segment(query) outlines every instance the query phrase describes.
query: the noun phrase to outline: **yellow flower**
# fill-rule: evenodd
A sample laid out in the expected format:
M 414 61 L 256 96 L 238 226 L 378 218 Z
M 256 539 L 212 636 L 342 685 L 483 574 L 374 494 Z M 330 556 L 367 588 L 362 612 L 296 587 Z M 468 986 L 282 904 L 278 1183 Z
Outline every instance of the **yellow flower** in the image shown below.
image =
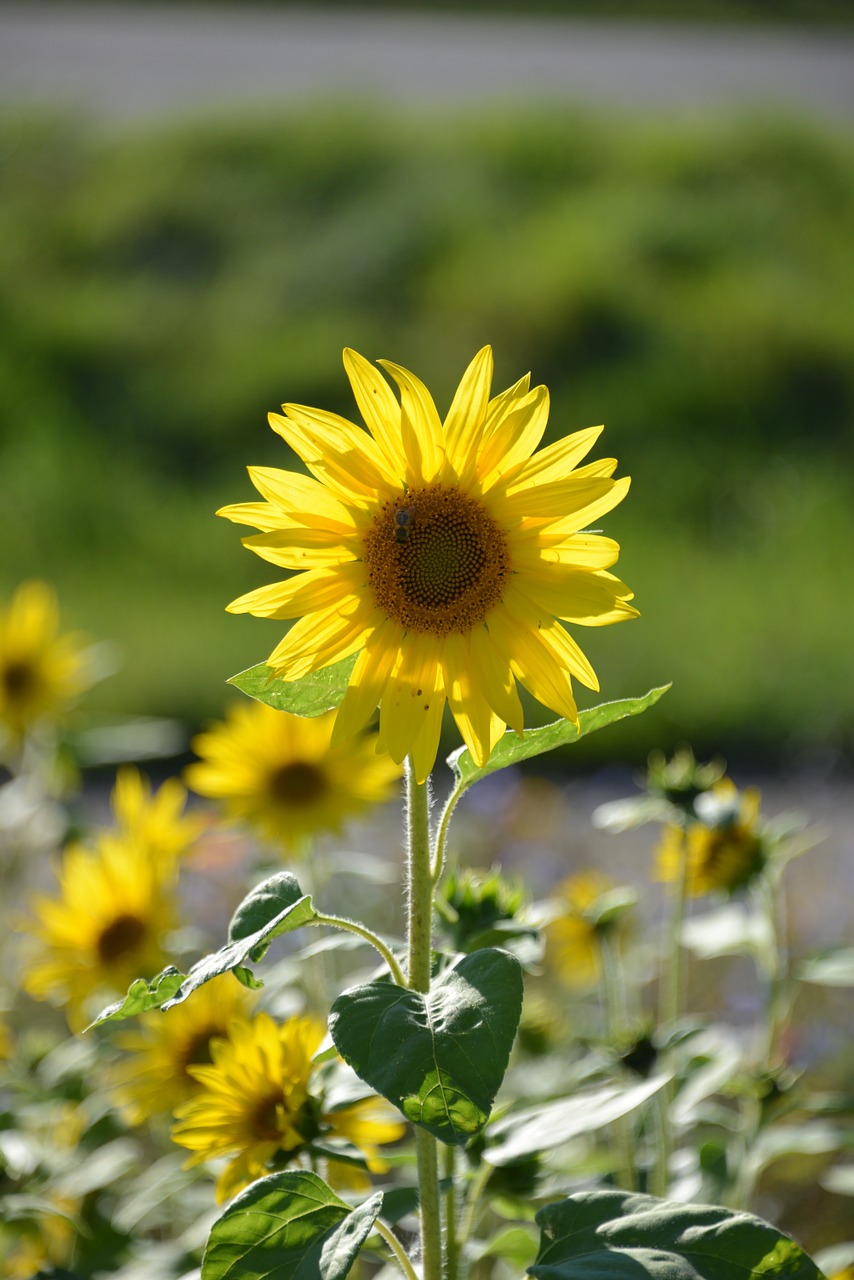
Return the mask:
M 394 781 L 400 776 L 400 768 L 376 751 L 375 736 L 362 735 L 334 747 L 330 745 L 335 713 L 310 719 L 287 714 L 257 702 L 246 702 L 227 708 L 225 723 L 216 723 L 192 740 L 194 749 L 202 759 L 185 770 L 188 783 L 198 794 L 223 801 L 228 817 L 252 823 L 263 836 L 292 847 L 311 834 L 325 830 L 340 830 L 344 819 L 389 798 Z
M 623 499 L 630 481 L 611 479 L 617 461 L 610 459 L 577 467 L 602 431 L 596 427 L 565 437 L 533 456 L 546 428 L 549 400 L 544 386 L 530 390 L 528 376 L 491 400 L 492 352 L 485 346 L 468 366 L 443 424 L 427 389 L 411 372 L 389 362 L 381 362 L 400 389 L 400 404 L 385 379 L 360 355 L 345 349 L 343 362 L 369 433 L 335 414 L 290 403 L 269 421 L 307 466 L 311 476 L 261 467 L 250 468 L 250 477 L 265 501 L 229 505 L 218 514 L 261 530 L 243 543 L 272 563 L 300 573 L 232 601 L 228 609 L 278 619 L 298 619 L 267 660 L 276 673 L 289 682 L 359 652 L 334 728 L 333 745 L 358 732 L 380 704 L 379 747 L 399 763 L 410 754 L 419 782 L 425 780 L 435 761 L 446 700 L 475 761 L 482 765 L 508 724 L 521 733 L 524 721 L 517 680 L 540 702 L 573 722 L 578 718 L 571 677 L 596 690 L 599 683 L 587 659 L 562 624 L 603 625 L 635 616 L 630 589 L 606 570 L 618 560 L 618 544 L 598 534 L 580 532 Z
M 202 824 L 198 817 L 183 814 L 187 798 L 186 789 L 177 778 L 168 778 L 154 793 L 149 780 L 133 766 L 126 766 L 118 771 L 112 798 L 112 806 L 116 829 L 122 839 L 139 847 L 141 856 L 162 859 L 167 866 L 181 857 L 201 832 Z
M 228 1039 L 211 1042 L 212 1065 L 188 1068 L 203 1088 L 198 1095 L 178 1108 L 172 1134 L 174 1141 L 192 1151 L 188 1166 L 219 1157 L 230 1157 L 217 1182 L 217 1201 L 227 1199 L 253 1180 L 267 1173 L 272 1161 L 279 1167 L 298 1156 L 306 1144 L 316 1139 L 343 1138 L 362 1150 L 372 1171 L 383 1172 L 386 1166 L 377 1156 L 377 1146 L 400 1139 L 405 1127 L 385 1101 L 375 1097 L 325 1114 L 322 1099 L 309 1092 L 311 1061 L 324 1036 L 324 1027 L 310 1018 L 293 1018 L 280 1025 L 263 1012 L 251 1019 L 231 1022 Z
M 765 845 L 758 826 L 760 802 L 759 791 L 749 788 L 740 794 L 729 779 L 724 779 L 697 801 L 707 801 L 702 820 L 691 820 L 685 828 L 675 824 L 665 827 L 657 852 L 658 879 L 675 883 L 680 877 L 682 864 L 686 859 L 686 891 L 692 896 L 700 896 L 715 891 L 733 892 L 750 882 L 761 870 L 765 860 Z
M 615 887 L 610 879 L 594 871 L 586 871 L 566 879 L 556 886 L 551 896 L 562 905 L 562 913 L 548 924 L 546 930 L 547 955 L 552 968 L 567 985 L 582 988 L 594 985 L 598 979 L 600 970 L 600 941 L 595 908 L 602 895 Z
M 65 1005 L 70 1024 L 76 1030 L 84 1023 L 88 999 L 99 993 L 124 993 L 132 979 L 152 976 L 168 962 L 161 943 L 165 933 L 177 925 L 173 878 L 156 860 L 140 857 L 136 845 L 105 832 L 94 850 L 72 845 L 65 853 L 59 874 L 59 898 L 37 895 L 30 904 L 33 917 L 23 925 L 38 945 L 24 976 L 24 987 L 33 997 Z
M 70 633 L 59 636 L 59 612 L 55 591 L 43 581 L 28 581 L 18 586 L 6 610 L 0 610 L 0 723 L 16 736 L 24 735 L 38 720 L 56 718 L 92 683 L 88 667 L 88 656 L 79 636 Z
M 152 1116 L 169 1113 L 201 1090 L 201 1086 L 190 1072 L 190 1067 L 212 1063 L 211 1043 L 214 1038 L 226 1038 L 231 1021 L 246 1015 L 250 1001 L 249 993 L 231 974 L 224 974 L 204 985 L 188 1000 L 167 1011 L 142 1015 L 134 1029 L 119 1035 L 116 1043 L 131 1056 L 113 1068 L 110 1077 L 115 1099 L 131 1124 L 142 1124 Z

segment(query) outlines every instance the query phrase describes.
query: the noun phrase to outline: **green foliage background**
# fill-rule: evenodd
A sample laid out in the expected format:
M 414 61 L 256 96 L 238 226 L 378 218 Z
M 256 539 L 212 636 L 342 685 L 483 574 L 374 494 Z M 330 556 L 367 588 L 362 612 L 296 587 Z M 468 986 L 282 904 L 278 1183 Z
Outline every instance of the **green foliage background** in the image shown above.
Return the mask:
M 67 620 L 119 643 L 125 665 L 88 703 L 99 711 L 178 714 L 192 723 L 222 710 L 225 677 L 268 656 L 282 624 L 223 614 L 226 601 L 277 574 L 239 546 L 239 530 L 212 517 L 217 505 L 251 497 L 245 464 L 295 465 L 264 417 L 286 399 L 355 414 L 339 358 L 344 344 L 416 369 L 445 406 L 465 363 L 484 341 L 494 344 L 499 388 L 528 370 L 552 392 L 551 438 L 602 420 L 608 427 L 597 455 L 614 453 L 635 482 L 627 502 L 603 523 L 624 544 L 619 570 L 636 590 L 641 620 L 581 635 L 609 698 L 626 697 L 672 678 L 675 688 L 652 713 L 601 736 L 590 749 L 631 756 L 690 737 L 696 749 L 795 761 L 854 753 L 854 686 L 849 678 L 854 417 L 854 149 L 840 131 L 775 118 L 641 121 L 551 108 L 421 116 L 344 102 L 274 116 L 97 132 L 89 124 L 6 112 L 0 119 L 0 424 L 1 589 L 31 574 L 56 582 Z

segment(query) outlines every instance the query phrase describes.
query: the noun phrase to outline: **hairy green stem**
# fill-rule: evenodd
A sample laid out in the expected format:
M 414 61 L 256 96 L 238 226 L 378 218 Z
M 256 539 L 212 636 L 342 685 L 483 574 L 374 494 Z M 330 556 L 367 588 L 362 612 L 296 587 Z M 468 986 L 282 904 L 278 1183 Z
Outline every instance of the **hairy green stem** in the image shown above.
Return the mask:
M 325 925 L 353 933 L 360 937 L 376 949 L 388 966 L 396 985 L 407 986 L 406 978 L 397 960 L 386 944 L 371 930 L 357 922 L 345 917 L 330 914 L 318 913 L 314 919 L 309 922 L 314 925 Z
M 436 834 L 435 851 L 431 871 L 434 886 L 439 883 L 445 866 L 448 830 L 451 818 L 458 802 L 467 788 L 464 783 L 458 782 L 449 796 L 441 815 Z
M 406 761 L 408 849 L 408 984 L 410 989 L 426 994 L 430 991 L 432 964 L 433 900 L 434 884 L 431 857 L 429 823 L 429 783 L 417 783 L 411 759 Z M 419 1191 L 423 1280 L 442 1280 L 442 1231 L 436 1138 L 417 1125 L 415 1135 Z
M 445 1238 L 446 1280 L 456 1280 L 457 1274 L 459 1248 L 457 1234 L 457 1214 L 456 1167 L 456 1150 L 452 1145 L 444 1148 L 444 1171 L 447 1182 L 447 1190 L 445 1194 L 445 1212 L 446 1234 Z
M 418 1276 L 403 1247 L 391 1229 L 384 1224 L 381 1220 L 377 1219 L 374 1224 L 374 1229 L 388 1245 L 405 1276 L 410 1280 L 418 1280 Z

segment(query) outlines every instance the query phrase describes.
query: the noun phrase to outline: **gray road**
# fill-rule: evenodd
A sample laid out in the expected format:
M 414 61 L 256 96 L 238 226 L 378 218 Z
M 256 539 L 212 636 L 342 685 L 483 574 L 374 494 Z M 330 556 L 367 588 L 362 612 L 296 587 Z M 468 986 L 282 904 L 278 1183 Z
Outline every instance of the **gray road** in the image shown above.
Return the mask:
M 148 4 L 135 8 L 31 3 L 0 5 L 0 102 L 45 102 L 71 104 L 115 120 L 217 106 L 226 109 L 302 99 L 332 92 L 429 105 L 553 96 L 622 108 L 689 110 L 704 106 L 778 105 L 845 120 L 854 115 L 854 33 L 609 24 L 567 20 L 364 12 L 348 7 L 335 12 L 306 9 L 177 9 Z

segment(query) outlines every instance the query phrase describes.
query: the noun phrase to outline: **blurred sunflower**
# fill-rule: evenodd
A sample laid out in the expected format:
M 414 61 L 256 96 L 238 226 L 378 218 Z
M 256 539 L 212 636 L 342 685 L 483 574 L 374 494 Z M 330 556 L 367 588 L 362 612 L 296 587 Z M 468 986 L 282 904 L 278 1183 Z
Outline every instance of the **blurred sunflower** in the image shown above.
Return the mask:
M 361 734 L 334 747 L 330 744 L 334 722 L 334 712 L 314 718 L 303 718 L 270 708 L 262 703 L 247 701 L 227 708 L 225 722 L 216 723 L 193 739 L 193 748 L 202 759 L 187 768 L 185 775 L 189 785 L 200 795 L 222 801 L 229 818 L 250 823 L 265 837 L 293 849 L 310 835 L 327 830 L 339 831 L 345 819 L 388 799 L 402 770 L 376 751 L 376 736 Z
M 117 1036 L 117 1046 L 130 1055 L 111 1069 L 109 1081 L 115 1100 L 132 1124 L 143 1124 L 153 1116 L 170 1113 L 201 1090 L 201 1085 L 190 1072 L 190 1068 L 212 1063 L 211 1041 L 227 1037 L 229 1023 L 247 1015 L 251 1002 L 249 992 L 230 974 L 223 974 L 201 987 L 191 999 L 172 1008 L 140 1017 L 135 1028 Z
M 15 736 L 23 736 L 38 720 L 58 718 L 92 682 L 88 654 L 81 637 L 71 633 L 59 635 L 59 612 L 56 594 L 48 584 L 40 581 L 28 581 L 18 586 L 6 610 L 0 610 L 0 724 Z
M 226 506 L 219 514 L 261 530 L 243 543 L 274 564 L 301 573 L 236 599 L 228 609 L 279 619 L 298 619 L 267 660 L 278 676 L 291 681 L 359 652 L 335 725 L 333 744 L 358 732 L 380 704 L 379 746 L 398 762 L 411 755 L 418 780 L 424 781 L 435 763 L 446 700 L 477 764 L 483 764 L 508 724 L 521 733 L 524 720 L 516 680 L 546 706 L 572 721 L 578 720 L 571 677 L 598 690 L 596 674 L 562 622 L 599 626 L 636 616 L 630 589 L 606 570 L 617 561 L 619 547 L 613 540 L 581 530 L 622 501 L 630 481 L 611 479 L 617 464 L 612 458 L 577 468 L 600 434 L 599 426 L 565 437 L 533 456 L 546 428 L 549 400 L 546 387 L 530 390 L 528 377 L 491 399 L 492 351 L 484 346 L 465 373 L 443 423 L 427 388 L 412 373 L 390 362 L 380 362 L 400 388 L 400 403 L 383 377 L 361 355 L 345 349 L 344 365 L 369 434 L 335 414 L 290 403 L 268 419 L 315 477 L 268 468 L 250 467 L 250 477 L 265 501 Z
M 378 1155 L 378 1146 L 398 1140 L 404 1134 L 404 1125 L 390 1106 L 376 1096 L 326 1113 L 322 1097 L 310 1092 L 311 1060 L 323 1040 L 325 1028 L 310 1018 L 298 1017 L 279 1024 L 262 1012 L 251 1019 L 234 1020 L 229 1027 L 229 1039 L 211 1041 L 212 1065 L 187 1068 L 202 1087 L 197 1096 L 177 1108 L 172 1140 L 192 1151 L 188 1166 L 219 1157 L 231 1157 L 217 1180 L 217 1201 L 224 1201 L 255 1179 L 292 1160 L 312 1141 L 343 1139 L 362 1152 L 369 1170 L 379 1173 L 388 1168 Z
M 686 889 L 692 897 L 717 891 L 731 894 L 746 885 L 760 873 L 766 861 L 767 850 L 759 823 L 760 795 L 756 789 L 749 788 L 740 793 L 730 779 L 724 779 L 697 799 L 695 806 L 698 817 L 685 825 L 673 824 L 666 826 L 656 851 L 658 878 L 669 883 L 680 879 L 682 863 L 686 861 Z
M 592 986 L 598 981 L 600 970 L 600 941 L 601 923 L 599 905 L 604 896 L 614 888 L 614 882 L 596 871 L 585 871 L 561 881 L 551 893 L 551 898 L 559 904 L 562 912 L 546 926 L 546 953 L 549 964 L 563 982 L 570 986 L 581 988 Z
M 125 766 L 118 771 L 111 801 L 116 829 L 121 838 L 129 842 L 136 842 L 145 856 L 162 859 L 167 866 L 183 856 L 200 833 L 203 824 L 198 816 L 184 814 L 188 791 L 177 778 L 167 778 L 155 793 L 149 780 L 135 766 Z
M 25 973 L 23 986 L 33 997 L 64 1005 L 71 1027 L 78 1030 L 85 1022 L 85 1010 L 89 998 L 100 992 L 123 993 L 134 978 L 156 974 L 168 961 L 163 949 L 163 936 L 177 924 L 174 876 L 166 874 L 157 860 L 140 857 L 137 846 L 110 833 L 103 833 L 94 851 L 78 845 L 67 848 L 59 873 L 59 898 L 39 894 L 31 901 L 31 917 L 21 924 L 37 945 Z

